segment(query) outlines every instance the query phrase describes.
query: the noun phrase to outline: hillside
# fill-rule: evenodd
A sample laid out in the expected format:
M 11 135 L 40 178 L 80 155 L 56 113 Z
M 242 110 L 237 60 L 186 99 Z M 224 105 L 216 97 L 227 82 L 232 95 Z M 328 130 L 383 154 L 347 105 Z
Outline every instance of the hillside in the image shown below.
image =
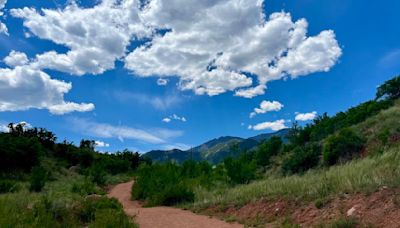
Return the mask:
M 286 142 L 280 137 L 272 137 L 260 144 L 254 149 L 235 157 L 229 157 L 215 166 L 203 162 L 187 161 L 182 164 L 167 163 L 144 166 L 139 170 L 135 185 L 132 190 L 132 198 L 144 201 L 147 206 L 164 205 L 177 205 L 203 214 L 219 216 L 230 221 L 237 221 L 251 227 L 398 227 L 397 223 L 392 220 L 400 216 L 399 198 L 400 178 L 400 76 L 378 86 L 376 98 L 330 116 L 323 114 L 314 119 L 311 123 L 301 126 L 295 123 L 288 132 Z M 219 144 L 212 140 L 210 145 L 215 146 Z
M 397 227 L 398 223 L 394 223 L 393 218 L 400 216 L 399 200 L 400 176 L 400 99 L 389 109 L 384 110 L 360 123 L 350 127 L 366 138 L 362 156 L 347 163 L 325 169 L 314 169 L 301 175 L 282 176 L 278 175 L 269 175 L 262 179 L 247 185 L 240 185 L 234 188 L 220 189 L 215 189 L 205 192 L 197 192 L 197 197 L 195 202 L 189 206 L 192 210 L 201 211 L 208 214 L 217 214 L 226 218 L 234 218 L 244 223 L 253 223 L 258 217 L 262 217 L 260 224 L 268 223 L 278 226 L 284 220 L 307 227 L 343 221 L 353 224 L 349 227 L 356 227 L 356 224 L 366 227 L 373 225 L 377 227 Z M 349 219 L 347 214 L 354 206 L 355 216 Z M 276 215 L 276 210 L 280 211 Z
M 228 157 L 236 157 L 244 151 L 250 151 L 255 149 L 258 145 L 264 141 L 269 139 L 274 136 L 280 137 L 285 141 L 285 137 L 287 136 L 289 129 L 285 129 L 272 133 L 261 134 L 256 136 L 245 139 L 238 137 L 226 136 L 213 139 L 200 145 L 188 150 L 183 151 L 178 149 L 166 150 L 155 150 L 145 153 L 143 156 L 151 159 L 157 162 L 174 161 L 180 163 L 192 159 L 196 161 L 207 161 L 214 164 L 217 164 L 223 160 Z

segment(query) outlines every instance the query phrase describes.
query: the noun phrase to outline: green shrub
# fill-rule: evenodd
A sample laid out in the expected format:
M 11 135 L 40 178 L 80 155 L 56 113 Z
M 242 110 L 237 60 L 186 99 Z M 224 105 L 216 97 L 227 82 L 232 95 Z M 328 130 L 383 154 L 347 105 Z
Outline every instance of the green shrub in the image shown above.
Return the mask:
M 238 159 L 229 158 L 225 159 L 224 164 L 227 174 L 232 183 L 237 184 L 246 184 L 253 180 L 257 178 L 256 172 L 257 168 L 256 163 L 248 154 L 244 154 L 237 158 Z
M 275 136 L 266 141 L 258 147 L 256 152 L 255 153 L 255 158 L 258 166 L 265 166 L 269 165 L 271 157 L 276 155 L 280 152 L 283 143 L 281 137 L 279 137 Z
M 94 164 L 89 170 L 89 176 L 92 182 L 97 183 L 95 184 L 101 185 L 101 186 L 105 184 L 106 180 L 106 174 L 105 167 L 100 164 Z
M 40 192 L 43 188 L 45 186 L 47 175 L 46 176 L 46 171 L 43 167 L 39 166 L 32 168 L 30 182 L 30 188 L 29 186 L 30 191 Z
M 139 168 L 134 188 L 132 188 L 132 197 L 135 199 L 145 200 L 148 206 L 161 205 L 171 205 L 182 202 L 190 202 L 194 200 L 193 184 L 190 183 L 190 179 L 182 175 L 182 169 L 180 166 L 170 163 L 165 164 L 145 165 Z
M 81 201 L 79 205 L 79 208 L 76 209 L 79 217 L 82 222 L 87 223 L 95 220 L 95 216 L 97 211 L 103 209 L 111 209 L 119 211 L 123 210 L 122 209 L 122 207 L 116 199 L 110 199 L 106 197 L 99 196 L 95 195 L 97 196 L 90 197 L 90 196 Z
M 349 129 L 342 129 L 337 135 L 333 135 L 327 138 L 324 144 L 323 149 L 323 160 L 326 165 L 333 165 L 339 162 L 344 162 L 350 160 L 354 157 L 358 156 L 360 152 L 364 146 L 365 141 L 360 137 L 353 131 Z
M 310 143 L 312 144 L 307 144 L 306 146 L 300 147 L 296 147 L 283 161 L 282 165 L 282 169 L 283 173 L 288 174 L 301 173 L 306 171 L 318 165 L 320 159 L 321 151 L 320 147 L 319 145 L 315 143 Z
M 89 179 L 85 179 L 85 180 L 81 182 L 77 182 L 73 183 L 71 190 L 71 192 L 76 193 L 77 193 L 83 196 L 87 195 L 96 194 L 98 191 L 95 184 L 91 181 Z

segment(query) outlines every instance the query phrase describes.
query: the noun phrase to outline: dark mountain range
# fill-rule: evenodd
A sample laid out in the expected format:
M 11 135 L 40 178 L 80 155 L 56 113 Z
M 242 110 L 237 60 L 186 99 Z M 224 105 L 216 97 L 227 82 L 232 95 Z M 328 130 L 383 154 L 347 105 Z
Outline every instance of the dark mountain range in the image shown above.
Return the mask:
M 237 156 L 244 151 L 254 150 L 261 142 L 275 136 L 283 137 L 281 138 L 286 141 L 285 137 L 288 133 L 289 129 L 285 129 L 272 133 L 262 134 L 252 137 L 246 139 L 238 137 L 226 136 L 220 137 L 209 141 L 191 149 L 185 151 L 177 149 L 167 150 L 155 150 L 148 152 L 142 156 L 150 158 L 154 161 L 157 162 L 173 161 L 181 163 L 187 160 L 192 159 L 198 161 L 204 160 L 215 164 L 220 162 L 226 158 L 230 156 L 234 157 Z

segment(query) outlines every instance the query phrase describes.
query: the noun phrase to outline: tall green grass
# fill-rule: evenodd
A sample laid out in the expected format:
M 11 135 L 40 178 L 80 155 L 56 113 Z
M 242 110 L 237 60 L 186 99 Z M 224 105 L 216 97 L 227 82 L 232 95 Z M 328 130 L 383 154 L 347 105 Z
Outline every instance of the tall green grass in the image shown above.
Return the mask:
M 270 177 L 266 179 L 224 190 L 218 189 L 214 191 L 208 191 L 201 189 L 197 189 L 193 207 L 200 208 L 215 204 L 224 205 L 231 204 L 240 205 L 262 198 L 280 198 L 309 200 L 313 200 L 326 197 L 340 193 L 369 192 L 376 191 L 380 186 L 396 187 L 400 186 L 400 144 L 387 151 L 381 155 L 368 157 L 361 160 L 354 160 L 344 165 L 331 167 L 331 168 L 310 171 L 301 176 L 297 175 L 284 177 Z

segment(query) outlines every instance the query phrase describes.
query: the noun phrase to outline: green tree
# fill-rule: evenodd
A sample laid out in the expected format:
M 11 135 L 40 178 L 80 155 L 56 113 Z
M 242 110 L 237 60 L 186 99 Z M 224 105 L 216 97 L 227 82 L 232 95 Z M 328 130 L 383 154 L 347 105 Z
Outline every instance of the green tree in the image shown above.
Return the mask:
M 394 78 L 385 82 L 385 83 L 378 87 L 376 95 L 376 99 L 381 99 L 379 98 L 387 97 L 388 99 L 392 99 L 392 100 L 400 98 L 400 76 L 398 76 Z
M 280 151 L 283 143 L 281 137 L 275 136 L 267 140 L 257 148 L 257 150 L 255 154 L 255 158 L 258 166 L 266 166 L 270 164 L 270 161 L 271 157 L 277 155 Z
M 328 137 L 323 146 L 323 160 L 326 165 L 333 165 L 339 162 L 343 162 L 349 160 L 358 155 L 364 146 L 365 141 L 355 133 L 355 132 L 348 128 L 341 130 L 338 134 Z
M 308 143 L 307 145 L 303 146 L 299 146 L 297 147 L 292 151 L 290 153 L 283 161 L 282 165 L 282 169 L 283 173 L 288 174 L 301 173 L 313 168 L 318 165 L 320 159 L 321 151 L 320 146 L 316 143 Z
M 230 157 L 224 160 L 224 164 L 227 174 L 227 175 L 230 179 L 232 183 L 239 184 L 246 184 L 250 182 L 252 180 L 256 179 L 256 173 L 257 167 L 255 162 L 251 157 L 250 155 L 246 154 L 242 154 L 239 158 L 235 159 L 234 159 Z

